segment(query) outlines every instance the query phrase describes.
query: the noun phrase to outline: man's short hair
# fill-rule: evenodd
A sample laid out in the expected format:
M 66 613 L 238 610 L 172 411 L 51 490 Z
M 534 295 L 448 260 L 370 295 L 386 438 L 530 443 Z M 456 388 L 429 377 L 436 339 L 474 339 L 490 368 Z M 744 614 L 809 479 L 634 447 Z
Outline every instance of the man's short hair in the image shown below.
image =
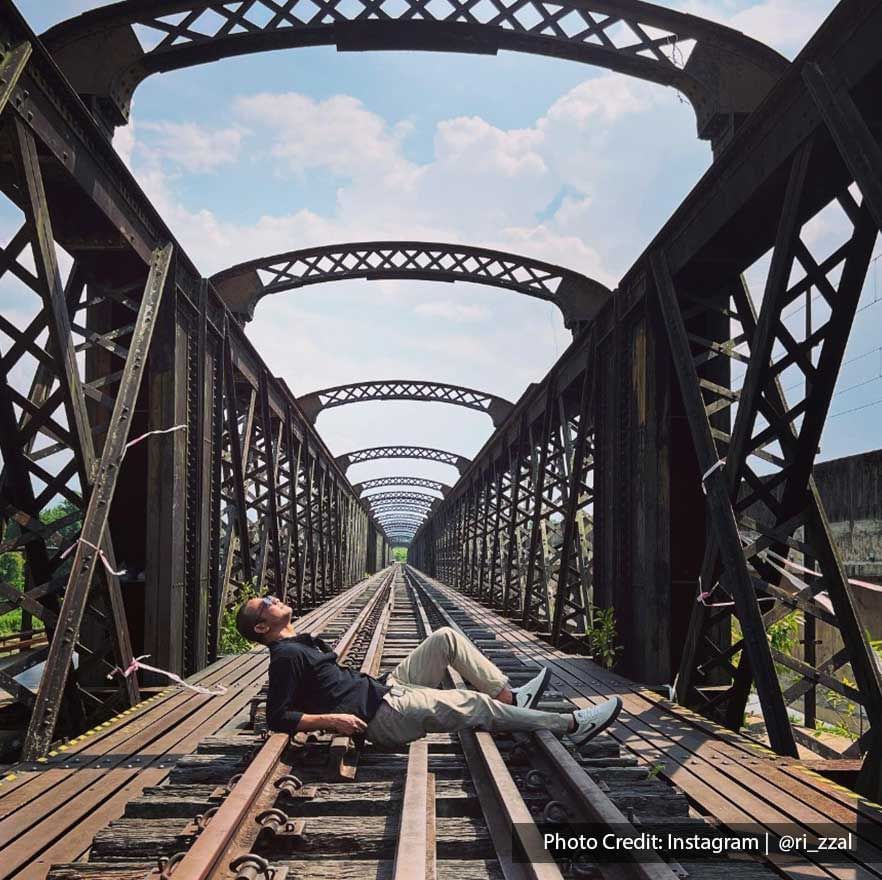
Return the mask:
M 258 612 L 253 610 L 248 607 L 249 599 L 241 604 L 238 610 L 236 618 L 236 627 L 241 636 L 250 641 L 263 644 L 262 634 L 255 631 L 255 626 L 259 621 L 258 616 Z

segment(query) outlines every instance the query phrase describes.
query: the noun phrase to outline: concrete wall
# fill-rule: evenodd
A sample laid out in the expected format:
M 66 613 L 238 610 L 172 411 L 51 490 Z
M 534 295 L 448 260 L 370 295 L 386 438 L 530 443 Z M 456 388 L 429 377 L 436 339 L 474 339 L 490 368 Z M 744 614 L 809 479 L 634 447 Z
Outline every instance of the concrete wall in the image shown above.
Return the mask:
M 836 542 L 849 576 L 882 584 L 882 449 L 818 464 L 813 471 Z

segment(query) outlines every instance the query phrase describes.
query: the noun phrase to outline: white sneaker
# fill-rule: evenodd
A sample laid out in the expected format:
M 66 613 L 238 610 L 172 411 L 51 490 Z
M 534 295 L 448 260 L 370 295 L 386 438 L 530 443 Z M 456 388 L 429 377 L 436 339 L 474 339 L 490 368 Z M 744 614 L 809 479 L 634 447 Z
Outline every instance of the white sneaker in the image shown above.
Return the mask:
M 617 718 L 622 707 L 622 701 L 620 697 L 616 696 L 598 705 L 588 708 L 575 710 L 572 714 L 576 723 L 576 729 L 567 735 L 576 746 L 581 746 L 605 729 Z
M 547 667 L 542 667 L 537 675 L 521 687 L 512 690 L 516 707 L 532 709 L 536 707 L 550 681 L 551 675 L 551 670 Z

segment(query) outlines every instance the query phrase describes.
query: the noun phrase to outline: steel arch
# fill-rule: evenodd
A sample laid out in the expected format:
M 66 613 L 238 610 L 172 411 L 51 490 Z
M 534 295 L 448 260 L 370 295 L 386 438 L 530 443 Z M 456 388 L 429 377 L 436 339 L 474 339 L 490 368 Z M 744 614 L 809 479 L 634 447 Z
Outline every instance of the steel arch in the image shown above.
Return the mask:
M 368 461 L 389 458 L 402 458 L 433 461 L 451 465 L 462 473 L 469 464 L 471 460 L 452 452 L 428 447 L 397 445 L 386 445 L 358 450 L 341 455 L 336 458 L 336 462 L 344 471 L 353 464 Z
M 428 515 L 428 511 L 417 511 L 397 510 L 389 508 L 388 510 L 377 512 L 376 517 L 377 521 L 381 523 L 398 522 L 411 522 L 420 523 L 424 521 Z
M 393 476 L 387 477 L 374 478 L 353 485 L 353 489 L 364 499 L 371 497 L 362 494 L 370 489 L 392 487 L 404 487 L 423 488 L 439 492 L 443 498 L 452 486 L 438 481 L 420 477 L 410 476 Z
M 379 517 L 387 516 L 391 514 L 395 515 L 400 514 L 411 514 L 415 516 L 424 517 L 430 514 L 430 509 L 425 507 L 419 507 L 415 505 L 395 504 L 392 504 L 380 507 L 371 509 L 372 516 Z
M 381 492 L 373 495 L 363 496 L 362 500 L 366 501 L 372 507 L 387 503 L 397 502 L 408 503 L 415 503 L 428 507 L 443 500 L 437 496 L 419 492 L 405 492 L 394 491 L 390 492 Z
M 507 6 L 504 0 L 449 0 L 429 6 L 422 0 L 358 0 L 345 9 L 339 0 L 317 5 L 307 0 L 252 0 L 231 10 L 229 0 L 125 0 L 61 22 L 41 36 L 72 84 L 99 113 L 108 131 L 128 120 L 132 95 L 139 84 L 150 75 L 244 54 L 302 46 L 333 45 L 342 51 L 405 49 L 496 54 L 500 49 L 555 57 L 594 65 L 678 89 L 689 98 L 696 113 L 699 137 L 718 142 L 734 116 L 749 113 L 756 107 L 787 66 L 786 59 L 767 46 L 723 25 L 635 0 L 528 0 Z M 146 52 L 137 36 L 145 35 Z
M 320 412 L 327 409 L 360 402 L 401 400 L 446 403 L 479 411 L 489 415 L 495 428 L 501 425 L 514 406 L 510 401 L 492 394 L 461 386 L 423 380 L 403 379 L 392 379 L 361 382 L 331 387 L 298 397 L 298 402 L 305 416 L 314 424 Z
M 396 514 L 391 512 L 382 517 L 377 520 L 384 529 L 388 529 L 396 525 L 402 525 L 413 526 L 415 530 L 420 527 L 426 520 L 426 516 L 418 516 L 412 513 L 409 513 L 405 512 Z
M 573 270 L 520 255 L 484 248 L 451 243 L 403 241 L 354 242 L 312 247 L 262 257 L 227 268 L 210 277 L 212 284 L 232 311 L 251 320 L 258 302 L 265 296 L 301 288 L 308 285 L 350 279 L 381 280 L 405 279 L 452 282 L 465 281 L 492 286 L 552 302 L 561 310 L 566 326 L 572 329 L 579 322 L 591 320 L 612 294 L 609 288 L 599 282 Z

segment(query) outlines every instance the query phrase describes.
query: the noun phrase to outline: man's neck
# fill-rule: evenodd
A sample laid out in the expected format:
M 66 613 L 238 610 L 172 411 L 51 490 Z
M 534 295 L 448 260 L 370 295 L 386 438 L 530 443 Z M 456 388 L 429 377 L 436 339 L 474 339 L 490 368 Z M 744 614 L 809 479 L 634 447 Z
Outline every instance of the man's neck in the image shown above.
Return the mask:
M 295 636 L 297 633 L 294 627 L 290 623 L 285 626 L 269 644 L 278 641 Z

